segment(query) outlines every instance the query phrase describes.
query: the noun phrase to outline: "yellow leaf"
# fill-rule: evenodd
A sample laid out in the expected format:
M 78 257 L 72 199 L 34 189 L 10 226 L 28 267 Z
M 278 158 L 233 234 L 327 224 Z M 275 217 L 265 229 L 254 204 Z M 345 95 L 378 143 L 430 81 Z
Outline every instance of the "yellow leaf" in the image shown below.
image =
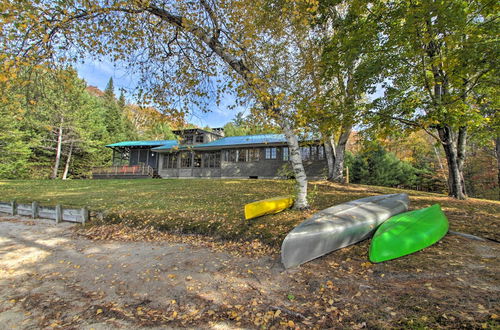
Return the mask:
M 177 311 L 174 311 L 172 314 L 172 318 L 176 318 L 178 314 Z
M 275 317 L 277 317 L 281 314 L 281 310 L 276 310 L 276 312 L 274 314 Z
M 293 321 L 291 320 L 287 322 L 289 323 L 287 325 L 290 327 L 294 327 L 295 325 Z
M 103 313 L 103 310 L 101 309 L 97 309 L 96 314 L 97 315 Z

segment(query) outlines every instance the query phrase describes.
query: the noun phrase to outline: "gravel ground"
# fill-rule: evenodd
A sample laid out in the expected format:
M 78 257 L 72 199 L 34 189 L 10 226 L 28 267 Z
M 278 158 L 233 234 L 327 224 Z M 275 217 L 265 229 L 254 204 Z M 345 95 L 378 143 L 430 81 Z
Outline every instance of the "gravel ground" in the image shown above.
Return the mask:
M 417 327 L 446 328 L 479 327 L 494 328 L 498 325 L 500 283 L 499 278 L 499 243 L 470 240 L 461 236 L 448 235 L 439 243 L 413 255 L 390 262 L 375 265 L 366 261 L 369 240 L 340 250 L 295 269 L 284 271 L 277 254 L 255 257 L 189 244 L 167 242 L 91 240 L 75 234 L 71 224 L 55 224 L 50 221 L 25 219 L 18 217 L 2 217 L 0 221 L 0 328 L 19 329 L 62 328 L 66 329 L 165 328 L 189 327 L 194 328 L 310 328 Z

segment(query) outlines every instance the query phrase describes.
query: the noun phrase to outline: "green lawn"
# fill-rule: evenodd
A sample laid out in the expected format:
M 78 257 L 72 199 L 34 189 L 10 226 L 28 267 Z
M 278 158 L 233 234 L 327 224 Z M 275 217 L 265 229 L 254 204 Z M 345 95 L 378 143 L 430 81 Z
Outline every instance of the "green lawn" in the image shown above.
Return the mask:
M 205 234 L 224 239 L 258 239 L 271 246 L 278 247 L 287 232 L 316 211 L 339 203 L 371 195 L 398 192 L 402 191 L 392 188 L 352 185 L 344 186 L 323 181 L 310 183 L 311 211 L 288 211 L 248 221 L 243 218 L 243 205 L 249 202 L 279 195 L 293 194 L 293 182 L 281 180 L 232 180 L 182 179 L 161 180 L 157 179 L 138 179 L 134 180 L 70 180 L 66 181 L 36 180 L 0 181 L 0 202 L 15 199 L 19 202 L 29 202 L 36 200 L 43 205 L 86 206 L 92 211 L 101 210 L 106 212 L 105 223 L 122 223 L 143 228 L 147 227 L 176 232 Z M 474 199 L 463 201 L 457 201 L 442 195 L 410 191 L 404 191 L 410 194 L 411 208 L 428 206 L 434 203 L 440 203 L 448 216 L 452 230 L 461 231 L 498 240 L 500 206 L 499 202 Z

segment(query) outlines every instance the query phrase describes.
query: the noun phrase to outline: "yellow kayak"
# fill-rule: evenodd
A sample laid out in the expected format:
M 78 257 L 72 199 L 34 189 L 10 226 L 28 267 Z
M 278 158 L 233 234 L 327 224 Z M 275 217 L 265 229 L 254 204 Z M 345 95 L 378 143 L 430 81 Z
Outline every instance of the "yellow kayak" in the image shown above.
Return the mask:
M 289 197 L 284 197 L 282 196 L 258 201 L 251 203 L 245 205 L 245 219 L 250 219 L 264 215 L 268 214 L 272 214 L 280 212 L 292 206 L 293 204 L 293 199 Z

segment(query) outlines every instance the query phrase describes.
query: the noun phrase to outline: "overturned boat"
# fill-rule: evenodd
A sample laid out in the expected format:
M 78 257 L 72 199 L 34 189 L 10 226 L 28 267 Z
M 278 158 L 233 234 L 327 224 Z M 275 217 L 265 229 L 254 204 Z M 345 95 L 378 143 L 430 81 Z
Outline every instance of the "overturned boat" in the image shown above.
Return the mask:
M 282 211 L 289 208 L 293 205 L 293 199 L 285 196 L 286 197 L 278 197 L 262 200 L 247 204 L 244 207 L 245 219 L 250 219 L 258 217 L 269 214 L 274 214 Z
M 281 259 L 285 268 L 294 267 L 338 249 L 361 241 L 371 236 L 379 225 L 394 215 L 408 211 L 409 199 L 407 194 L 388 194 L 368 197 L 348 202 L 325 209 L 317 213 L 294 228 L 284 239 L 281 250 Z
M 438 203 L 430 207 L 403 213 L 394 216 L 389 219 L 380 226 L 375 233 L 371 242 L 369 253 L 370 261 L 376 263 L 401 257 L 421 250 L 435 243 L 444 237 L 448 231 L 449 225 L 447 218 Z

